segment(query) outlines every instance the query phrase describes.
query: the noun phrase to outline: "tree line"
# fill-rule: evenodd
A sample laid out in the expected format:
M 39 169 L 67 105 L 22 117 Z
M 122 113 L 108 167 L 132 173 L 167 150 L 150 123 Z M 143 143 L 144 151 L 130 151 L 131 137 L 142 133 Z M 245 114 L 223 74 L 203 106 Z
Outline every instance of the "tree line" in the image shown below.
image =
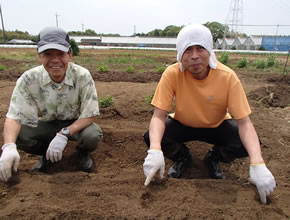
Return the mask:
M 223 38 L 225 31 L 226 33 L 225 37 L 233 37 L 238 36 L 247 37 L 247 35 L 243 33 L 234 33 L 229 31 L 229 27 L 218 22 L 208 22 L 203 25 L 207 26 L 211 31 L 213 36 L 214 43 L 218 38 Z M 183 26 L 179 26 L 169 25 L 162 30 L 162 29 L 155 29 L 147 33 L 138 33 L 134 34 L 137 36 L 152 37 L 176 37 Z M 38 35 L 31 35 L 25 31 L 25 32 L 17 30 L 13 31 L 7 31 L 3 32 L 5 33 L 6 42 L 13 39 L 31 40 L 36 43 Z M 109 34 L 97 33 L 93 30 L 92 29 L 88 29 L 83 32 L 81 31 L 69 31 L 68 34 L 72 36 L 121 36 L 118 34 Z M 4 42 L 3 35 L 4 34 L 0 35 L 0 42 Z M 1 32 L 2 34 L 2 29 Z

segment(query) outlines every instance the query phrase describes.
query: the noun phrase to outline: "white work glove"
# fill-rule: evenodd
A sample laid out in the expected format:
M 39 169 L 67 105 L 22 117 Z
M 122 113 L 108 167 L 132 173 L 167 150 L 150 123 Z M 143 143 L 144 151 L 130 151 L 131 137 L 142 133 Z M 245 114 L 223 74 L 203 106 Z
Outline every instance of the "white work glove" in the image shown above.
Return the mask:
M 275 180 L 271 172 L 267 169 L 266 165 L 262 163 L 263 164 L 250 165 L 250 182 L 255 185 L 256 185 L 260 197 L 261 203 L 265 204 L 267 203 L 267 199 L 266 197 L 271 194 L 276 186 Z
M 49 160 L 54 163 L 55 162 L 60 161 L 62 157 L 62 153 L 67 144 L 68 138 L 65 136 L 59 133 L 57 133 L 53 140 L 50 143 L 46 153 L 46 159 Z
M 160 178 L 163 178 L 165 167 L 165 163 L 164 159 L 163 152 L 159 150 L 155 150 L 153 149 L 151 150 L 147 150 L 148 154 L 143 165 L 144 173 L 144 174 L 146 177 L 146 179 L 144 185 L 147 187 L 155 175 L 158 170 L 160 170 Z
M 0 160 L 0 180 L 3 181 L 7 182 L 10 177 L 11 177 L 12 173 L 12 168 L 14 172 L 17 172 L 17 169 L 19 165 L 20 157 L 20 156 L 16 148 L 16 144 L 14 143 L 7 143 L 9 144 L 4 144 L 2 147 L 2 154 Z

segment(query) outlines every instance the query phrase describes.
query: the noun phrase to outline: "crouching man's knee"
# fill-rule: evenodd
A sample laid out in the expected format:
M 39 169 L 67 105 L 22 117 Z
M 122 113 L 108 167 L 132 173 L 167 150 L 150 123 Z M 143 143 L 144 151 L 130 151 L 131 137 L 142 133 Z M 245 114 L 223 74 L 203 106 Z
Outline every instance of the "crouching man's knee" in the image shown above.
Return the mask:
M 80 137 L 77 145 L 77 149 L 79 150 L 83 150 L 92 151 L 96 149 L 99 143 L 102 139 L 103 137 L 103 133 L 101 129 L 97 124 L 93 123 L 92 124 L 84 129 L 80 132 Z

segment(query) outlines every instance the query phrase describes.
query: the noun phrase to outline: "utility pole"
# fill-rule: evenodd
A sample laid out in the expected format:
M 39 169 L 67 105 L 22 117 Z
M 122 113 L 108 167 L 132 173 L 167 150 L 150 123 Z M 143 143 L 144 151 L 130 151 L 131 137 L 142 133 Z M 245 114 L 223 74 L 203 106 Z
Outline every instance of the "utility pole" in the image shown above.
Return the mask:
M 223 49 L 225 49 L 225 40 L 227 33 L 227 26 L 230 25 L 232 34 L 234 34 L 236 38 L 239 32 L 238 30 L 238 26 L 241 26 L 243 30 L 243 0 L 231 0 L 230 5 L 230 6 L 227 17 L 226 17 L 224 34 L 223 37 Z M 242 29 L 241 34 L 243 31 Z
M 2 24 L 3 38 L 3 42 L 7 41 L 6 40 L 5 31 L 4 26 L 3 15 L 1 7 L 1 4 L 0 6 L 0 11 Z
M 56 25 L 58 28 L 58 16 L 60 16 L 60 15 L 56 13 Z

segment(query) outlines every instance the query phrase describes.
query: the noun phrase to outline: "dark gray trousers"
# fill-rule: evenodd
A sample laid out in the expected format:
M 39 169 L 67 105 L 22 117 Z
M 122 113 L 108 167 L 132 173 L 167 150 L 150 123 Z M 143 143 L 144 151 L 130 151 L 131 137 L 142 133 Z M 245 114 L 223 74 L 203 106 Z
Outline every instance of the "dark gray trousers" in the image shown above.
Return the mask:
M 199 128 L 189 127 L 182 124 L 178 121 L 170 117 L 166 119 L 164 135 L 161 144 L 162 150 L 165 156 L 173 161 L 177 161 L 186 151 L 184 142 L 195 141 L 200 141 L 215 145 L 214 146 L 213 149 L 217 154 L 218 160 L 222 162 L 229 163 L 237 158 L 247 157 L 248 154 L 242 143 L 239 135 L 236 121 L 232 119 L 225 120 L 216 128 Z M 143 135 L 145 142 L 149 148 L 150 145 L 149 130 Z
M 17 148 L 31 154 L 41 155 L 45 154 L 46 151 L 51 141 L 62 128 L 70 125 L 76 120 L 55 120 L 49 122 L 39 121 L 37 127 L 31 127 L 24 125 L 21 126 L 21 130 L 16 142 Z M 92 124 L 69 138 L 68 140 L 77 141 L 76 150 L 86 152 L 90 152 L 96 149 L 103 136 L 101 128 L 97 124 L 93 123 Z

